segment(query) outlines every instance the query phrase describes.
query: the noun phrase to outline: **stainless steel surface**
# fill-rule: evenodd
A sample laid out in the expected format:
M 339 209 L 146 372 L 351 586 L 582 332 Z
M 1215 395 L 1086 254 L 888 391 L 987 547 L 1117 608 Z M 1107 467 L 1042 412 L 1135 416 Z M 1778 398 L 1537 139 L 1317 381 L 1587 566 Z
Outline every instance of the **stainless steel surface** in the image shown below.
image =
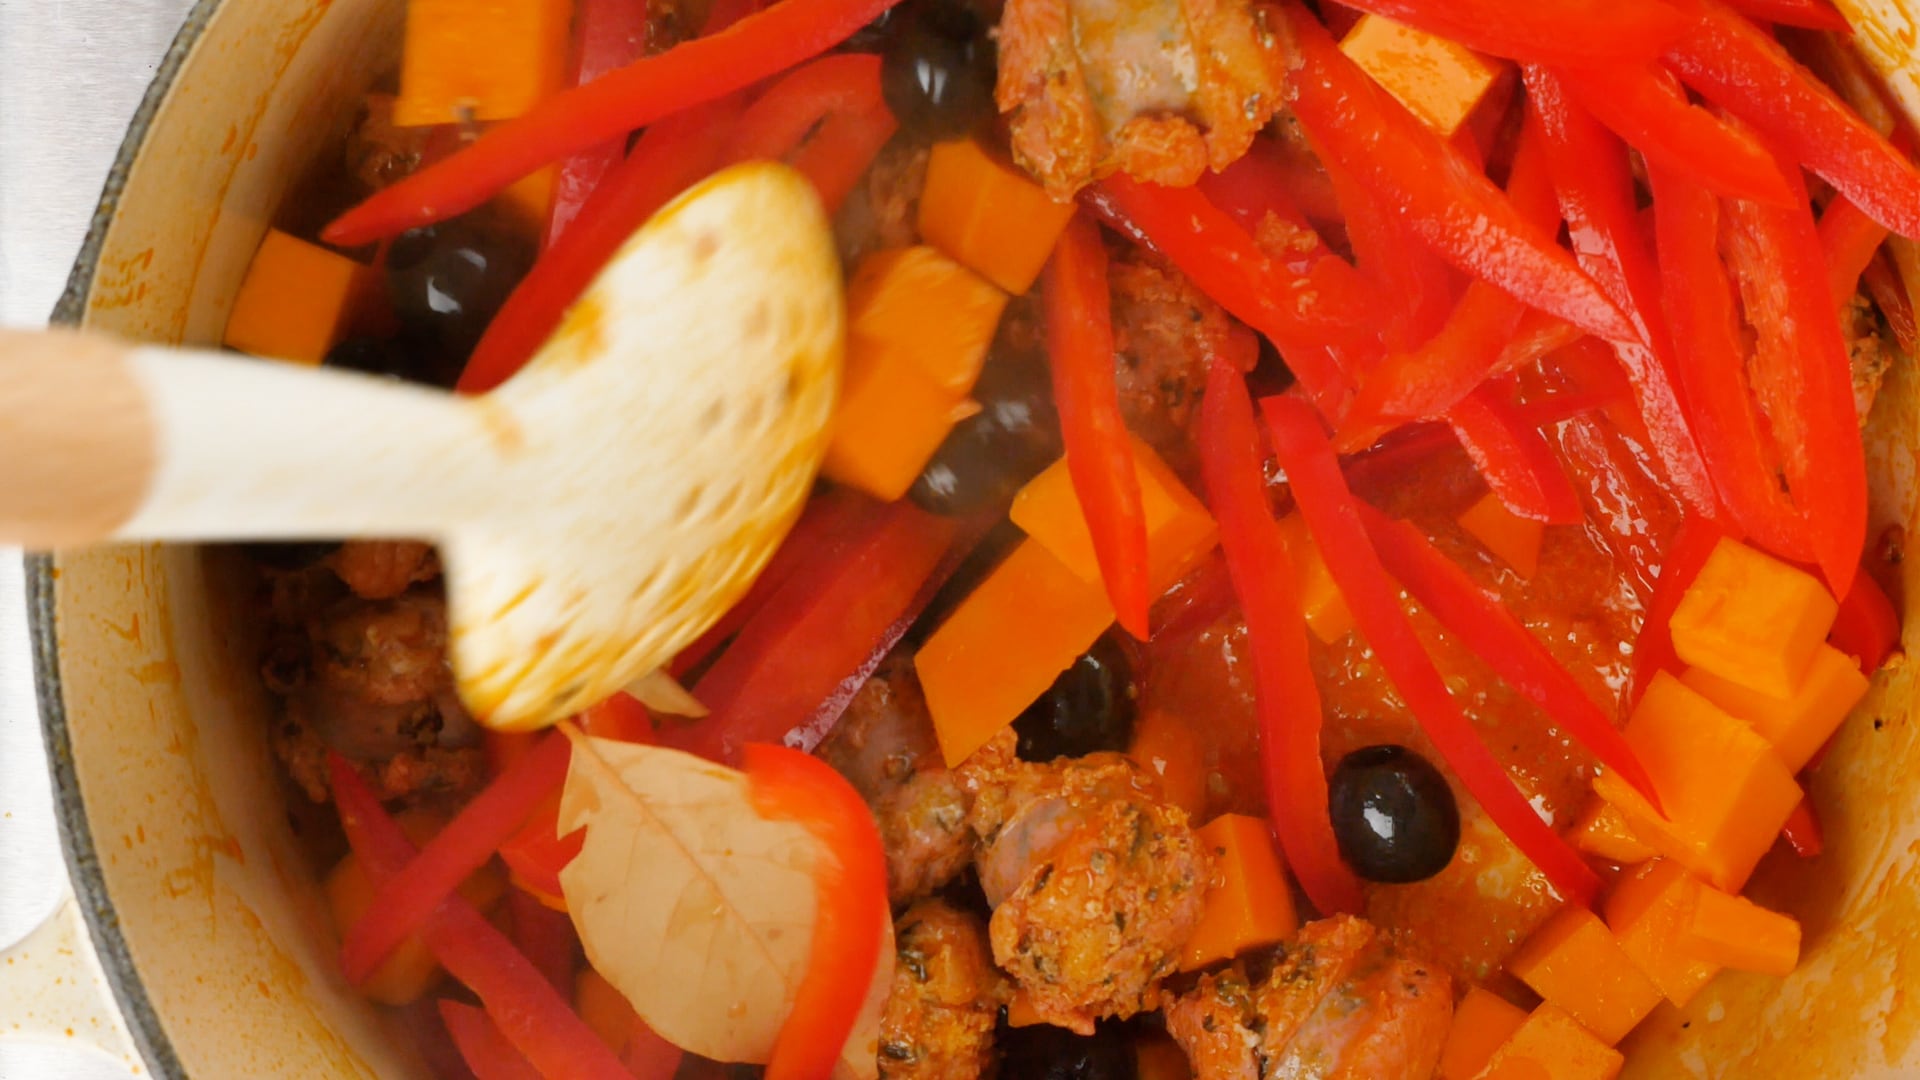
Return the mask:
M 125 126 L 191 0 L 0 0 L 0 325 L 41 325 L 55 303 Z M 18 553 L 0 549 L 0 949 L 15 943 L 48 917 L 62 894 L 65 874 L 53 825 L 27 651 L 21 566 Z M 29 1043 L 0 1030 L 0 1080 L 89 1080 L 130 1075 L 124 1066 L 77 1044 Z

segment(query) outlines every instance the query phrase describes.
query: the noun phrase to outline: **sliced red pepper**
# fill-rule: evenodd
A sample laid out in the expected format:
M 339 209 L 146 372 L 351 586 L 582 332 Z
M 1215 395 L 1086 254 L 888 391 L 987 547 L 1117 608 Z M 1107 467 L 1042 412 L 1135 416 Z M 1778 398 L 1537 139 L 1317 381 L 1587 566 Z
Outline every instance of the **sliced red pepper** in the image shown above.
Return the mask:
M 1759 21 L 1817 30 L 1824 30 L 1845 35 L 1852 33 L 1852 26 L 1844 15 L 1825 0 L 1729 0 L 1731 7 L 1750 18 Z
M 602 702 L 583 711 L 578 718 L 578 724 L 583 731 L 592 736 L 620 741 L 650 743 L 654 741 L 654 728 L 651 716 L 645 705 L 627 693 L 619 692 Z
M 1900 349 L 1907 355 L 1920 354 L 1920 320 L 1916 316 L 1911 296 L 1888 252 L 1884 250 L 1868 266 L 1862 276 L 1862 283 L 1885 319 Z
M 487 1013 L 512 1045 L 547 1078 L 630 1080 L 617 1057 L 609 1051 L 531 963 L 465 899 L 449 894 L 419 929 L 421 938 L 445 968 L 479 997 Z M 416 855 L 411 843 L 346 760 L 334 753 L 328 758 L 333 793 L 345 835 L 361 865 L 378 886 L 402 871 Z
M 1268 504 L 1259 437 L 1244 380 L 1223 364 L 1214 363 L 1201 406 L 1200 450 L 1209 505 L 1217 518 L 1226 565 L 1246 621 L 1251 648 L 1260 731 L 1260 751 L 1270 816 L 1292 872 L 1315 907 L 1324 913 L 1363 911 L 1363 897 L 1358 879 L 1340 857 L 1329 814 L 1328 789 L 1321 752 L 1322 706 L 1309 659 L 1305 620 L 1285 540 Z
M 1541 871 L 1563 897 L 1576 904 L 1588 904 L 1599 889 L 1599 880 L 1578 853 L 1542 820 L 1478 735 L 1424 650 L 1391 580 L 1368 538 L 1354 499 L 1317 417 L 1304 402 L 1284 397 L 1267 397 L 1261 403 L 1275 452 L 1311 533 L 1361 632 L 1398 692 L 1442 756 L 1493 821 Z
M 636 1016 L 622 1058 L 630 1073 L 638 1080 L 673 1080 L 682 1075 L 679 1071 L 685 1055 L 681 1049 L 655 1032 L 642 1020 Z
M 1847 593 L 1864 550 L 1868 510 L 1866 470 L 1847 348 L 1834 308 L 1818 234 L 1803 192 L 1795 208 L 1775 208 L 1738 200 L 1728 203 L 1728 262 L 1740 284 L 1746 319 L 1755 332 L 1749 371 L 1755 398 L 1764 414 L 1790 492 L 1809 525 L 1810 551 L 1836 597 Z
M 1720 257 L 1720 201 L 1692 178 L 1661 166 L 1650 166 L 1665 304 L 1677 347 L 1689 361 L 1680 368 L 1696 434 L 1720 496 L 1733 520 L 1762 546 L 1786 558 L 1802 562 L 1813 555 L 1807 522 L 1781 485 L 1774 453 L 1755 411 L 1747 380 L 1747 356 L 1733 284 Z
M 897 126 L 881 95 L 881 57 L 872 53 L 842 53 L 819 58 L 784 75 L 748 106 L 739 119 L 728 156 L 735 161 L 758 159 L 791 161 L 814 182 L 831 216 Z M 872 147 L 863 155 L 846 155 L 849 126 L 856 124 L 861 146 Z M 813 143 L 828 139 L 831 153 L 807 153 Z
M 1693 28 L 1668 56 L 1681 78 L 1706 98 L 1750 124 L 1797 161 L 1829 182 L 1876 220 L 1908 238 L 1920 238 L 1920 170 L 1768 35 L 1739 13 L 1713 0 L 1700 0 L 1700 15 Z
M 574 85 L 588 83 L 644 55 L 648 30 L 648 6 L 645 0 L 578 0 L 573 22 L 576 39 Z M 578 152 L 558 165 L 544 246 L 549 246 L 566 232 L 608 171 L 625 156 L 626 138 L 614 138 Z
M 1232 215 L 1247 231 L 1256 233 L 1265 214 L 1271 212 L 1283 221 L 1302 229 L 1310 229 L 1313 221 L 1340 221 L 1342 214 L 1329 177 L 1321 167 L 1303 154 L 1294 155 L 1272 138 L 1256 137 L 1246 153 L 1223 170 L 1204 172 L 1196 185 L 1211 203 Z M 1332 253 L 1323 244 L 1303 243 L 1300 255 L 1314 257 Z M 1318 240 L 1318 236 L 1302 237 L 1303 241 Z
M 572 997 L 576 950 L 578 939 L 568 914 L 521 888 L 512 888 L 507 892 L 506 903 L 513 944 L 563 997 Z
M 1315 18 L 1294 0 L 1282 6 L 1299 60 L 1287 83 L 1288 101 L 1317 148 L 1348 170 L 1438 254 L 1468 273 L 1591 332 L 1612 339 L 1631 339 L 1634 329 L 1617 306 L 1546 232 L 1528 224 L 1504 194 L 1466 161 L 1457 147 L 1447 143 L 1345 55 Z
M 1821 216 L 1818 227 L 1820 241 L 1827 263 L 1829 283 L 1835 303 L 1841 305 L 1848 303 L 1858 290 L 1861 278 L 1891 231 L 1872 219 L 1846 196 L 1836 196 Z
M 1549 355 L 1591 336 L 1566 321 L 1535 308 L 1527 308 L 1512 336 L 1504 347 L 1495 365 L 1495 371 L 1514 371 L 1524 368 Z
M 1089 528 L 1105 588 L 1121 625 L 1138 640 L 1147 639 L 1151 598 L 1147 575 L 1147 533 L 1141 492 L 1132 446 L 1121 412 L 1116 378 L 1106 253 L 1097 224 L 1078 214 L 1067 225 L 1046 268 L 1043 283 L 1045 327 L 1054 394 L 1073 488 Z
M 1684 13 L 1660 0 L 1560 0 L 1543 4 L 1519 0 L 1350 0 L 1352 6 L 1415 26 L 1480 51 L 1519 60 L 1599 66 L 1653 59 L 1680 37 L 1688 24 Z
M 1633 683 L 1631 700 L 1636 704 L 1655 675 L 1662 670 L 1677 674 L 1682 668 L 1671 639 L 1670 622 L 1682 596 L 1691 585 L 1714 548 L 1728 533 L 1714 522 L 1688 513 L 1667 544 L 1651 600 L 1646 604 L 1641 628 L 1633 647 Z
M 506 185 L 546 164 L 747 87 L 837 45 L 893 5 L 898 0 L 784 0 L 721 31 L 641 59 L 590 83 L 551 96 L 522 116 L 493 127 L 470 147 L 379 192 L 322 230 L 327 242 L 351 247 L 472 210 Z
M 834 702 L 844 708 L 844 685 L 895 643 L 935 589 L 959 526 L 950 519 L 931 515 L 906 501 L 887 505 L 874 504 L 832 544 L 819 550 L 777 590 L 694 687 L 694 696 L 710 709 L 709 717 L 660 730 L 662 744 L 717 760 L 733 761 L 748 742 L 777 742 L 799 727 L 815 742 L 838 713 L 821 717 L 823 703 Z
M 743 749 L 742 764 L 756 810 L 764 817 L 791 820 L 804 826 L 820 847 L 813 866 L 816 912 L 808 961 L 791 1010 L 779 1030 L 765 1074 L 768 1080 L 817 1080 L 831 1075 L 858 1019 L 874 977 L 888 914 L 886 861 L 877 826 L 864 800 L 848 781 L 817 757 L 785 747 L 754 743 Z
M 558 800 L 557 795 L 530 817 L 525 824 L 499 846 L 499 855 L 510 870 L 516 884 L 543 898 L 543 902 L 564 901 L 559 874 L 583 848 L 585 830 L 577 830 L 564 836 L 558 835 Z
M 1615 352 L 1632 385 L 1650 445 L 1664 468 L 1666 479 L 1684 503 L 1708 517 L 1717 513 L 1717 499 L 1688 418 L 1671 340 L 1663 315 L 1659 271 L 1638 215 L 1634 183 L 1625 147 L 1567 94 L 1556 78 L 1541 68 L 1529 67 L 1523 72 L 1529 93 L 1526 123 L 1538 125 L 1544 134 L 1548 162 L 1577 258 L 1632 320 L 1639 334 L 1632 341 L 1615 341 Z
M 1870 573 L 1856 574 L 1852 587 L 1840 600 L 1837 614 L 1828 640 L 1836 649 L 1858 659 L 1863 671 L 1870 676 L 1884 664 L 1887 658 L 1899 645 L 1901 622 L 1893 603 Z
M 477 1080 L 543 1080 L 542 1075 L 511 1043 L 483 1010 L 448 999 L 438 1001 L 440 1015 L 466 1064 Z
M 1803 859 L 1817 858 L 1824 850 L 1823 832 L 1809 800 L 1804 797 L 1791 813 L 1782 828 L 1782 836 L 1796 856 Z
M 1659 466 L 1645 446 L 1607 416 L 1581 415 L 1555 427 L 1549 435 L 1582 499 L 1585 517 L 1611 556 L 1630 594 L 1643 603 L 1654 593 L 1663 560 L 1659 542 L 1674 529 L 1682 512 L 1655 474 Z
M 420 855 L 382 880 L 364 917 L 348 931 L 342 950 L 342 967 L 349 981 L 357 984 L 369 977 L 394 948 L 416 931 L 456 891 L 461 882 L 486 863 L 542 803 L 561 790 L 571 755 L 566 739 L 550 732 L 529 752 L 472 799 L 427 845 Z
M 897 119 L 882 101 L 860 111 L 831 114 L 823 121 L 818 131 L 793 154 L 788 162 L 814 185 L 828 214 L 835 215 L 880 152 L 898 129 Z
M 1440 552 L 1411 524 L 1388 517 L 1368 504 L 1357 503 L 1359 515 L 1386 571 L 1401 583 L 1421 605 L 1487 663 L 1492 670 L 1604 763 L 1658 806 L 1661 801 L 1637 755 L 1611 721 L 1537 639 L 1503 604 L 1480 588 L 1466 572 Z
M 1159 626 L 1155 634 L 1156 641 L 1179 641 L 1205 630 L 1234 608 L 1235 592 L 1229 569 L 1222 554 L 1215 552 L 1206 559 L 1199 568 L 1172 589 L 1157 604 Z
M 1583 107 L 1641 153 L 1650 165 L 1658 164 L 1690 178 L 1727 197 L 1747 198 L 1787 206 L 1792 195 L 1772 155 L 1751 137 L 1726 125 L 1705 109 L 1690 102 L 1672 72 L 1661 66 L 1648 65 L 1556 70 L 1554 77 L 1579 100 Z
M 1370 283 L 1381 300 L 1376 318 L 1382 325 L 1382 344 L 1393 352 L 1407 352 L 1434 335 L 1443 325 L 1460 291 L 1456 273 L 1397 218 L 1352 173 L 1324 152 L 1321 156 L 1337 196 L 1357 268 Z
M 1579 498 L 1547 442 L 1492 385 L 1484 385 L 1448 410 L 1447 421 L 1492 491 L 1516 515 L 1551 524 L 1577 524 L 1583 519 Z

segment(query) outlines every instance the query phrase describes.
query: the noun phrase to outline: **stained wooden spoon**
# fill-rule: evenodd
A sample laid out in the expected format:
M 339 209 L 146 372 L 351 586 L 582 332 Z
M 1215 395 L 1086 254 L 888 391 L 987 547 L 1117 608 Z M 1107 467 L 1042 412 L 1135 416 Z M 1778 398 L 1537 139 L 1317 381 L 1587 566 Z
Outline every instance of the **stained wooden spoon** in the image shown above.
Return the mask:
M 44 549 L 117 540 L 265 539 L 322 536 L 416 537 L 438 543 L 446 569 L 453 669 L 463 701 L 477 718 L 498 730 L 541 727 L 597 702 L 655 670 L 729 608 L 759 571 L 802 507 L 822 455 L 838 388 L 845 327 L 840 275 L 827 222 L 810 184 L 785 166 L 758 164 L 728 169 L 670 204 L 623 246 L 526 369 L 491 393 L 470 399 L 372 377 L 193 350 L 141 346 L 83 332 L 0 333 L 0 540 Z

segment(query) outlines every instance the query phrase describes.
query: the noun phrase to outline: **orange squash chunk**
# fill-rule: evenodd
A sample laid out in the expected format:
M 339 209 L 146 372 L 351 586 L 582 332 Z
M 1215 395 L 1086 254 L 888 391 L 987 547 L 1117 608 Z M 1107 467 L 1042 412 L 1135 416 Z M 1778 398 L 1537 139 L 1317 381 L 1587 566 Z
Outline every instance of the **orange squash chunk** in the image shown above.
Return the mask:
M 1372 13 L 1361 16 L 1341 42 L 1340 49 L 1411 111 L 1444 137 L 1451 137 L 1502 73 L 1498 64 L 1453 41 Z
M 1437 1080 L 1474 1080 L 1528 1018 L 1528 1014 L 1505 999 L 1481 987 L 1470 988 L 1456 1008 L 1452 1025 L 1435 1072 Z
M 1171 587 L 1217 540 L 1217 527 L 1203 504 L 1191 494 L 1151 448 L 1136 437 L 1131 440 L 1154 573 L 1150 576 L 1152 588 L 1161 592 Z M 1098 583 L 1102 578 L 1091 535 L 1075 491 L 1067 461 L 1064 456 L 1028 482 L 1017 495 L 1008 513 L 1011 521 L 1085 579 Z
M 1756 973 L 1781 976 L 1791 973 L 1798 963 L 1802 929 L 1794 918 L 1761 907 L 1744 898 L 1701 886 L 1693 895 L 1693 905 L 1688 918 L 1682 920 L 1676 948 L 1699 961 Z
M 1513 514 L 1497 496 L 1490 493 L 1481 498 L 1458 517 L 1459 524 L 1491 553 L 1503 561 L 1522 578 L 1531 579 L 1537 571 L 1545 524 Z
M 1302 516 L 1295 511 L 1280 519 L 1279 524 L 1291 560 L 1295 568 L 1296 584 L 1309 629 L 1324 643 L 1332 644 L 1344 638 L 1352 629 L 1353 620 L 1343 595 L 1334 581 Z
M 1008 164 L 991 157 L 975 140 L 968 138 L 935 144 L 931 152 L 918 212 L 918 230 L 926 240 L 1010 294 L 1024 294 L 1036 280 L 1075 209 L 1073 202 L 1055 203 L 1040 186 Z
M 1804 677 L 1787 699 L 1761 693 L 1693 667 L 1680 676 L 1685 684 L 1732 715 L 1744 721 L 1769 742 L 1790 772 L 1798 773 L 1841 724 L 1869 689 L 1869 681 L 1852 658 L 1829 645 L 1820 644 Z
M 1566 1011 L 1608 1046 L 1617 1043 L 1660 1003 L 1661 992 L 1627 955 L 1606 925 L 1586 908 L 1567 906 L 1533 933 L 1507 961 L 1508 970 L 1551 1003 Z
M 1676 945 L 1684 923 L 1690 917 L 1696 893 L 1704 887 L 1673 860 L 1655 859 L 1617 881 L 1603 904 L 1604 918 L 1622 949 L 1675 1006 L 1684 1007 L 1718 972 L 1720 967 L 1680 950 Z
M 1789 771 L 1764 738 L 1666 672 L 1658 673 L 1633 713 L 1624 734 L 1651 778 L 1667 812 L 1663 815 L 1618 775 L 1604 772 L 1593 780 L 1594 791 L 1622 812 L 1636 837 L 1720 890 L 1738 892 L 1803 795 Z
M 932 247 L 924 245 L 875 253 L 861 261 L 847 287 L 847 345 L 850 362 L 891 362 L 918 365 L 928 379 L 959 399 L 972 392 L 1007 300 L 1006 293 Z
M 1679 602 L 1669 622 L 1673 647 L 1682 661 L 1740 686 L 1779 698 L 1791 697 L 1829 633 L 1839 604 L 1821 581 L 1807 573 L 1731 539 L 1721 539 Z
M 572 0 L 408 0 L 399 94 L 394 107 L 394 123 L 405 127 L 455 123 L 465 115 L 480 122 L 521 116 L 562 86 L 569 57 Z
M 1128 755 L 1142 768 L 1157 778 L 1164 801 L 1183 810 L 1192 818 L 1198 818 L 1205 809 L 1207 777 L 1201 749 L 1183 716 L 1161 706 L 1145 709 L 1137 721 Z
M 255 254 L 237 294 L 223 337 L 223 343 L 237 351 L 317 366 L 346 333 L 361 301 L 373 293 L 369 283 L 377 278 L 376 271 L 341 254 L 276 229 L 269 229 Z
M 1594 798 L 1568 835 L 1578 851 L 1623 866 L 1638 864 L 1653 858 L 1656 853 L 1636 837 L 1625 817 L 1617 808 L 1601 799 Z
M 1495 1054 L 1477 1080 L 1613 1080 L 1624 1066 L 1624 1056 L 1583 1027 L 1574 1017 L 1550 1003 L 1544 1003 L 1535 1009 L 1509 1040 Z
M 919 366 L 893 357 L 853 357 L 850 353 L 822 473 L 831 478 L 890 502 L 904 496 L 956 423 L 977 411 L 977 406 L 963 396 L 957 397 L 928 378 Z
M 1265 819 L 1225 813 L 1197 831 L 1200 845 L 1214 855 L 1213 876 L 1205 895 L 1201 918 L 1181 954 L 1180 969 L 1187 972 L 1237 955 L 1246 950 L 1287 940 L 1298 930 L 1299 923 L 1287 882 Z

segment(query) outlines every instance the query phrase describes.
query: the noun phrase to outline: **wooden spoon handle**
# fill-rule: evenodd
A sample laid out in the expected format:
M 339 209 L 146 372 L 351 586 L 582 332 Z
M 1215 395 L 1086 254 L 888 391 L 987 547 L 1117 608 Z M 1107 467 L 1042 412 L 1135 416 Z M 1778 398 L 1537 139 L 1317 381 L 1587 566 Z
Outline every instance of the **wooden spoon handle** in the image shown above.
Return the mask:
M 9 464 L 0 488 L 0 541 L 41 548 L 117 539 L 248 539 L 370 535 L 436 538 L 489 507 L 491 471 L 479 409 L 446 394 L 385 380 L 204 351 L 140 347 L 81 332 L 0 333 L 0 458 Z

